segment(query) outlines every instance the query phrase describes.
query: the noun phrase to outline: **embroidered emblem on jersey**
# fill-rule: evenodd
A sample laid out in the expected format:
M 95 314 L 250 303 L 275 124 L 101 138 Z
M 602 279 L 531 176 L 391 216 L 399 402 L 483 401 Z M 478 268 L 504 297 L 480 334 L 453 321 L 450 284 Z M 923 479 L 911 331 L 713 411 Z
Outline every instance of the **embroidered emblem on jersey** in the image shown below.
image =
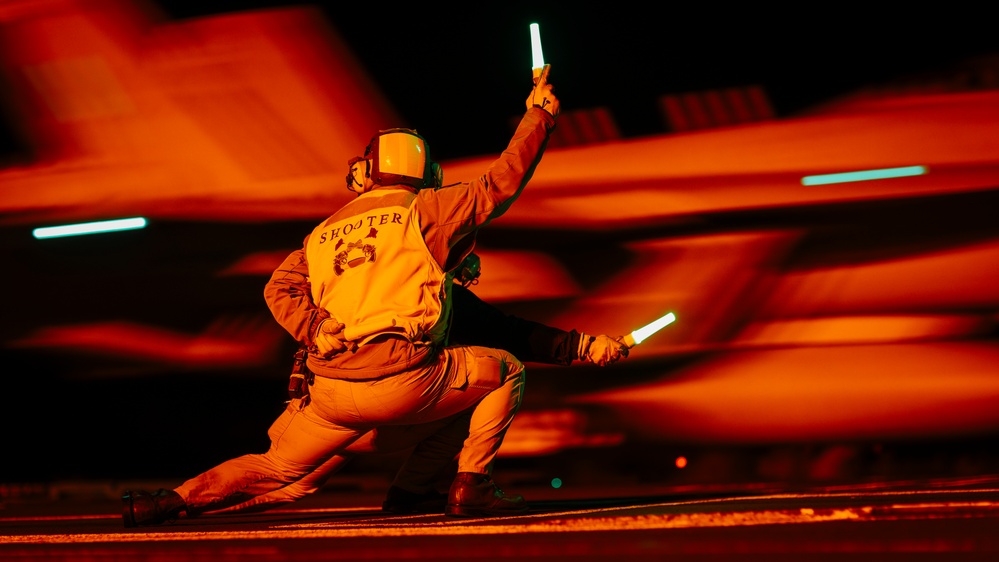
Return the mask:
M 365 263 L 375 261 L 376 251 L 375 245 L 365 243 L 365 239 L 361 239 L 353 242 L 347 243 L 345 249 L 337 253 L 334 262 L 334 271 L 337 276 L 343 275 L 345 268 L 355 268 Z M 377 238 L 377 231 L 374 227 L 370 231 L 365 238 Z M 343 243 L 341 239 L 337 245 L 337 249 L 343 248 Z

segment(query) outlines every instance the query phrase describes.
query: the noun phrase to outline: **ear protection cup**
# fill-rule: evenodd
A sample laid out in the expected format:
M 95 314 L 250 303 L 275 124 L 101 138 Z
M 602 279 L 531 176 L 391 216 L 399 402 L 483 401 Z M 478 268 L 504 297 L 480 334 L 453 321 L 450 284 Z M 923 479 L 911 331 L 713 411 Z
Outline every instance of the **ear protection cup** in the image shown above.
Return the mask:
M 348 161 L 348 172 L 346 178 L 347 189 L 358 193 L 362 193 L 364 186 L 364 180 L 370 176 L 371 161 L 364 157 L 355 157 Z M 363 160 L 363 166 L 360 164 Z

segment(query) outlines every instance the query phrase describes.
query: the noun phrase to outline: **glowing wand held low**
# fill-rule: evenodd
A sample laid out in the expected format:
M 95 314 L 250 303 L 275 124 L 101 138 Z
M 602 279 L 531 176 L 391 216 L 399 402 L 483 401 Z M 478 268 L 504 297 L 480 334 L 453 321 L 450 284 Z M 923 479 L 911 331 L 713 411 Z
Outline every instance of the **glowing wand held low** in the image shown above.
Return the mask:
M 623 343 L 630 348 L 640 343 L 653 334 L 676 320 L 674 313 L 670 312 L 656 320 L 642 327 L 635 330 L 629 334 L 624 336 Z

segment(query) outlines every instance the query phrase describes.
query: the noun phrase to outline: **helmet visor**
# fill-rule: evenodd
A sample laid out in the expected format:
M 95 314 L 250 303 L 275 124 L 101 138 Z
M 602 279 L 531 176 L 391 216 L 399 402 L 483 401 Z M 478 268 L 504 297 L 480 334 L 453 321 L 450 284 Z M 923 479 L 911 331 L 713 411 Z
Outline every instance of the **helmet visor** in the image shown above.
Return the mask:
M 416 179 L 422 181 L 425 176 L 425 169 L 427 162 L 426 145 L 424 139 L 416 135 L 406 132 L 392 132 L 379 136 L 378 141 L 378 169 L 380 173 Z

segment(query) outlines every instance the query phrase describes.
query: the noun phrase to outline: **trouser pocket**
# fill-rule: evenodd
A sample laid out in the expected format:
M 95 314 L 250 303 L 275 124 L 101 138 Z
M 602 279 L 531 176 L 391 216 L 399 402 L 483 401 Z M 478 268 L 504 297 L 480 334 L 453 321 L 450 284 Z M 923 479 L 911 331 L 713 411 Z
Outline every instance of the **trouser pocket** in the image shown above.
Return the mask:
M 497 357 L 489 356 L 476 356 L 474 362 L 470 363 L 470 368 L 468 374 L 468 379 L 469 387 L 473 388 L 486 389 L 492 390 L 500 387 L 506 372 L 507 367 L 506 363 Z

